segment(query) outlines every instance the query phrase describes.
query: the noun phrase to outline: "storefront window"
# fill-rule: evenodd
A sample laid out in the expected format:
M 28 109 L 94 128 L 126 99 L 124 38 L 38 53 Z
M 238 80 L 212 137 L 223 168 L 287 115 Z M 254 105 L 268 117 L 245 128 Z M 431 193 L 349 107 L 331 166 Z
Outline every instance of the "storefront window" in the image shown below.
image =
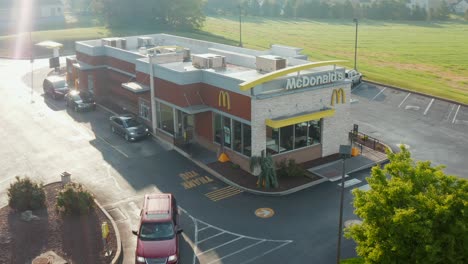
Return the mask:
M 150 106 L 149 102 L 141 98 L 139 98 L 139 116 L 143 119 L 148 120 L 146 121 L 151 121 L 151 115 Z
M 267 153 L 274 155 L 283 152 L 308 146 L 315 144 L 321 143 L 321 120 L 314 120 L 283 127 L 276 129 L 266 126 L 266 147 Z
M 288 126 L 280 128 L 280 145 L 279 152 L 283 152 L 285 151 L 292 150 L 293 149 L 294 131 L 294 126 L 290 125 L 292 126 Z
M 251 128 L 249 125 L 243 124 L 242 123 L 243 131 L 243 154 L 246 156 L 250 157 L 251 155 Z
M 174 121 L 173 108 L 162 103 L 159 103 L 159 119 L 160 121 L 158 125 L 159 128 L 173 135 L 174 133 Z
M 294 148 L 295 149 L 307 146 L 310 142 L 310 141 L 307 135 L 309 124 L 309 122 L 301 122 L 303 123 L 295 124 L 294 127 L 295 131 Z
M 310 137 L 312 141 L 310 144 L 314 144 L 321 143 L 321 120 L 312 120 L 314 121 L 309 121 L 309 137 Z
M 266 147 L 267 153 L 271 154 L 275 154 L 279 153 L 279 130 L 274 128 L 268 127 L 266 129 Z
M 233 149 L 238 152 L 242 153 L 242 123 L 238 122 L 240 121 L 233 120 Z
M 231 136 L 232 131 L 231 126 L 231 119 L 227 117 L 223 117 L 224 139 L 224 146 L 231 148 L 232 138 L 232 134 Z
M 213 126 L 214 130 L 214 141 L 220 144 L 221 144 L 222 128 L 222 116 L 216 113 L 214 113 L 214 122 Z

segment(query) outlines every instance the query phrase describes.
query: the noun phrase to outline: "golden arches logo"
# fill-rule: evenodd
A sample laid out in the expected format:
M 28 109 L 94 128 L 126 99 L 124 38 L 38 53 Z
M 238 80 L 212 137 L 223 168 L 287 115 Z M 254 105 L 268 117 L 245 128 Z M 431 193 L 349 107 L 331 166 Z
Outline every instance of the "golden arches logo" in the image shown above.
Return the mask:
M 346 98 L 344 90 L 341 88 L 339 89 L 334 89 L 331 98 L 331 104 L 333 107 L 336 101 L 337 105 L 339 103 L 344 104 L 346 102 Z
M 230 110 L 230 97 L 228 93 L 229 92 L 221 91 L 220 92 L 218 98 L 218 103 L 219 107 L 224 107 L 228 109 L 226 110 Z

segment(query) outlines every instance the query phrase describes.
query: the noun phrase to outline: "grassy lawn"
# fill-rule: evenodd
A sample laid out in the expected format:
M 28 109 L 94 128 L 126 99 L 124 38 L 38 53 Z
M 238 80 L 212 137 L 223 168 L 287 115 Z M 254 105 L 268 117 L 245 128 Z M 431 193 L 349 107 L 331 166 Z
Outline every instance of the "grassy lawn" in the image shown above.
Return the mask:
M 365 79 L 376 81 L 455 100 L 464 103 L 468 103 L 468 49 L 466 45 L 468 41 L 468 23 L 453 23 L 409 22 L 405 23 L 370 21 L 360 21 L 358 32 L 358 51 L 357 68 L 365 75 Z M 343 59 L 349 61 L 343 65 L 353 68 L 354 62 L 355 24 L 349 21 L 325 20 L 321 21 L 301 20 L 273 20 L 258 18 L 247 17 L 243 19 L 242 30 L 242 39 L 245 47 L 257 49 L 266 49 L 272 44 L 280 44 L 301 47 L 311 60 Z M 228 18 L 208 17 L 203 30 L 234 40 L 239 40 L 239 25 L 237 17 Z
M 454 100 L 468 104 L 468 39 L 468 23 L 458 22 L 435 23 L 431 22 L 388 22 L 360 20 L 358 40 L 358 68 L 364 75 L 366 79 L 397 86 Z M 286 19 L 282 20 L 273 20 L 261 18 L 244 17 L 242 27 L 244 47 L 263 50 L 268 49 L 271 44 L 289 45 L 302 48 L 312 61 L 335 59 L 347 60 L 343 65 L 352 68 L 354 64 L 355 25 L 351 21 L 323 20 L 319 21 Z M 37 31 L 32 34 L 34 44 L 45 39 L 68 43 L 69 49 L 73 49 L 73 40 L 95 39 L 110 36 L 127 36 L 162 32 L 154 29 L 128 29 L 110 30 L 104 27 L 89 27 L 61 30 Z M 239 25 L 237 17 L 207 17 L 207 21 L 201 31 L 191 32 L 177 32 L 163 31 L 166 33 L 236 45 L 239 39 Z M 18 46 L 16 36 L 0 36 L 0 56 L 12 53 L 12 49 Z M 23 34 L 24 43 L 29 43 L 29 35 Z

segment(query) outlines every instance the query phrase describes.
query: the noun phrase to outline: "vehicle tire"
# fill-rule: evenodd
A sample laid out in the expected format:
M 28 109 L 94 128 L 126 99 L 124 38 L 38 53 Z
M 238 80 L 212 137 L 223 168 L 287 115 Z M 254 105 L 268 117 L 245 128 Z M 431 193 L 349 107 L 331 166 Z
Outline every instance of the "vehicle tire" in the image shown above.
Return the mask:
M 129 138 L 128 134 L 124 134 L 126 135 L 124 137 L 126 141 L 130 141 L 130 136 Z
M 358 83 L 359 85 L 362 81 L 362 77 L 360 77 L 358 81 Z
M 79 110 L 78 106 L 75 106 L 74 109 L 75 112 L 78 112 Z
M 112 125 L 111 128 L 112 133 L 116 133 L 115 129 Z

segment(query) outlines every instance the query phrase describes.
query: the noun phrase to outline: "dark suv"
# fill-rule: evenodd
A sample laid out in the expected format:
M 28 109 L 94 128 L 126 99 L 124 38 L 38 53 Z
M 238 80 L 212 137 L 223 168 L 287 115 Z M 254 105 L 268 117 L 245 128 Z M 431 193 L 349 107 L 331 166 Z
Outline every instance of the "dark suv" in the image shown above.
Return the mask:
M 94 110 L 96 109 L 96 104 L 93 96 L 91 93 L 84 91 L 73 90 L 68 93 L 65 96 L 66 103 L 67 107 L 71 107 L 75 112 L 81 111 Z
M 43 88 L 45 95 L 49 95 L 50 96 L 54 99 L 62 98 L 67 94 L 69 90 L 68 85 L 64 77 L 58 76 L 48 76 L 43 82 Z
M 178 236 L 183 230 L 179 229 L 178 212 L 176 201 L 174 195 L 165 193 L 166 194 L 146 194 L 144 198 L 143 208 L 140 214 L 140 224 L 139 229 L 131 232 L 137 236 L 137 243 L 135 260 L 135 264 L 160 263 L 176 264 L 179 260 L 179 240 Z

